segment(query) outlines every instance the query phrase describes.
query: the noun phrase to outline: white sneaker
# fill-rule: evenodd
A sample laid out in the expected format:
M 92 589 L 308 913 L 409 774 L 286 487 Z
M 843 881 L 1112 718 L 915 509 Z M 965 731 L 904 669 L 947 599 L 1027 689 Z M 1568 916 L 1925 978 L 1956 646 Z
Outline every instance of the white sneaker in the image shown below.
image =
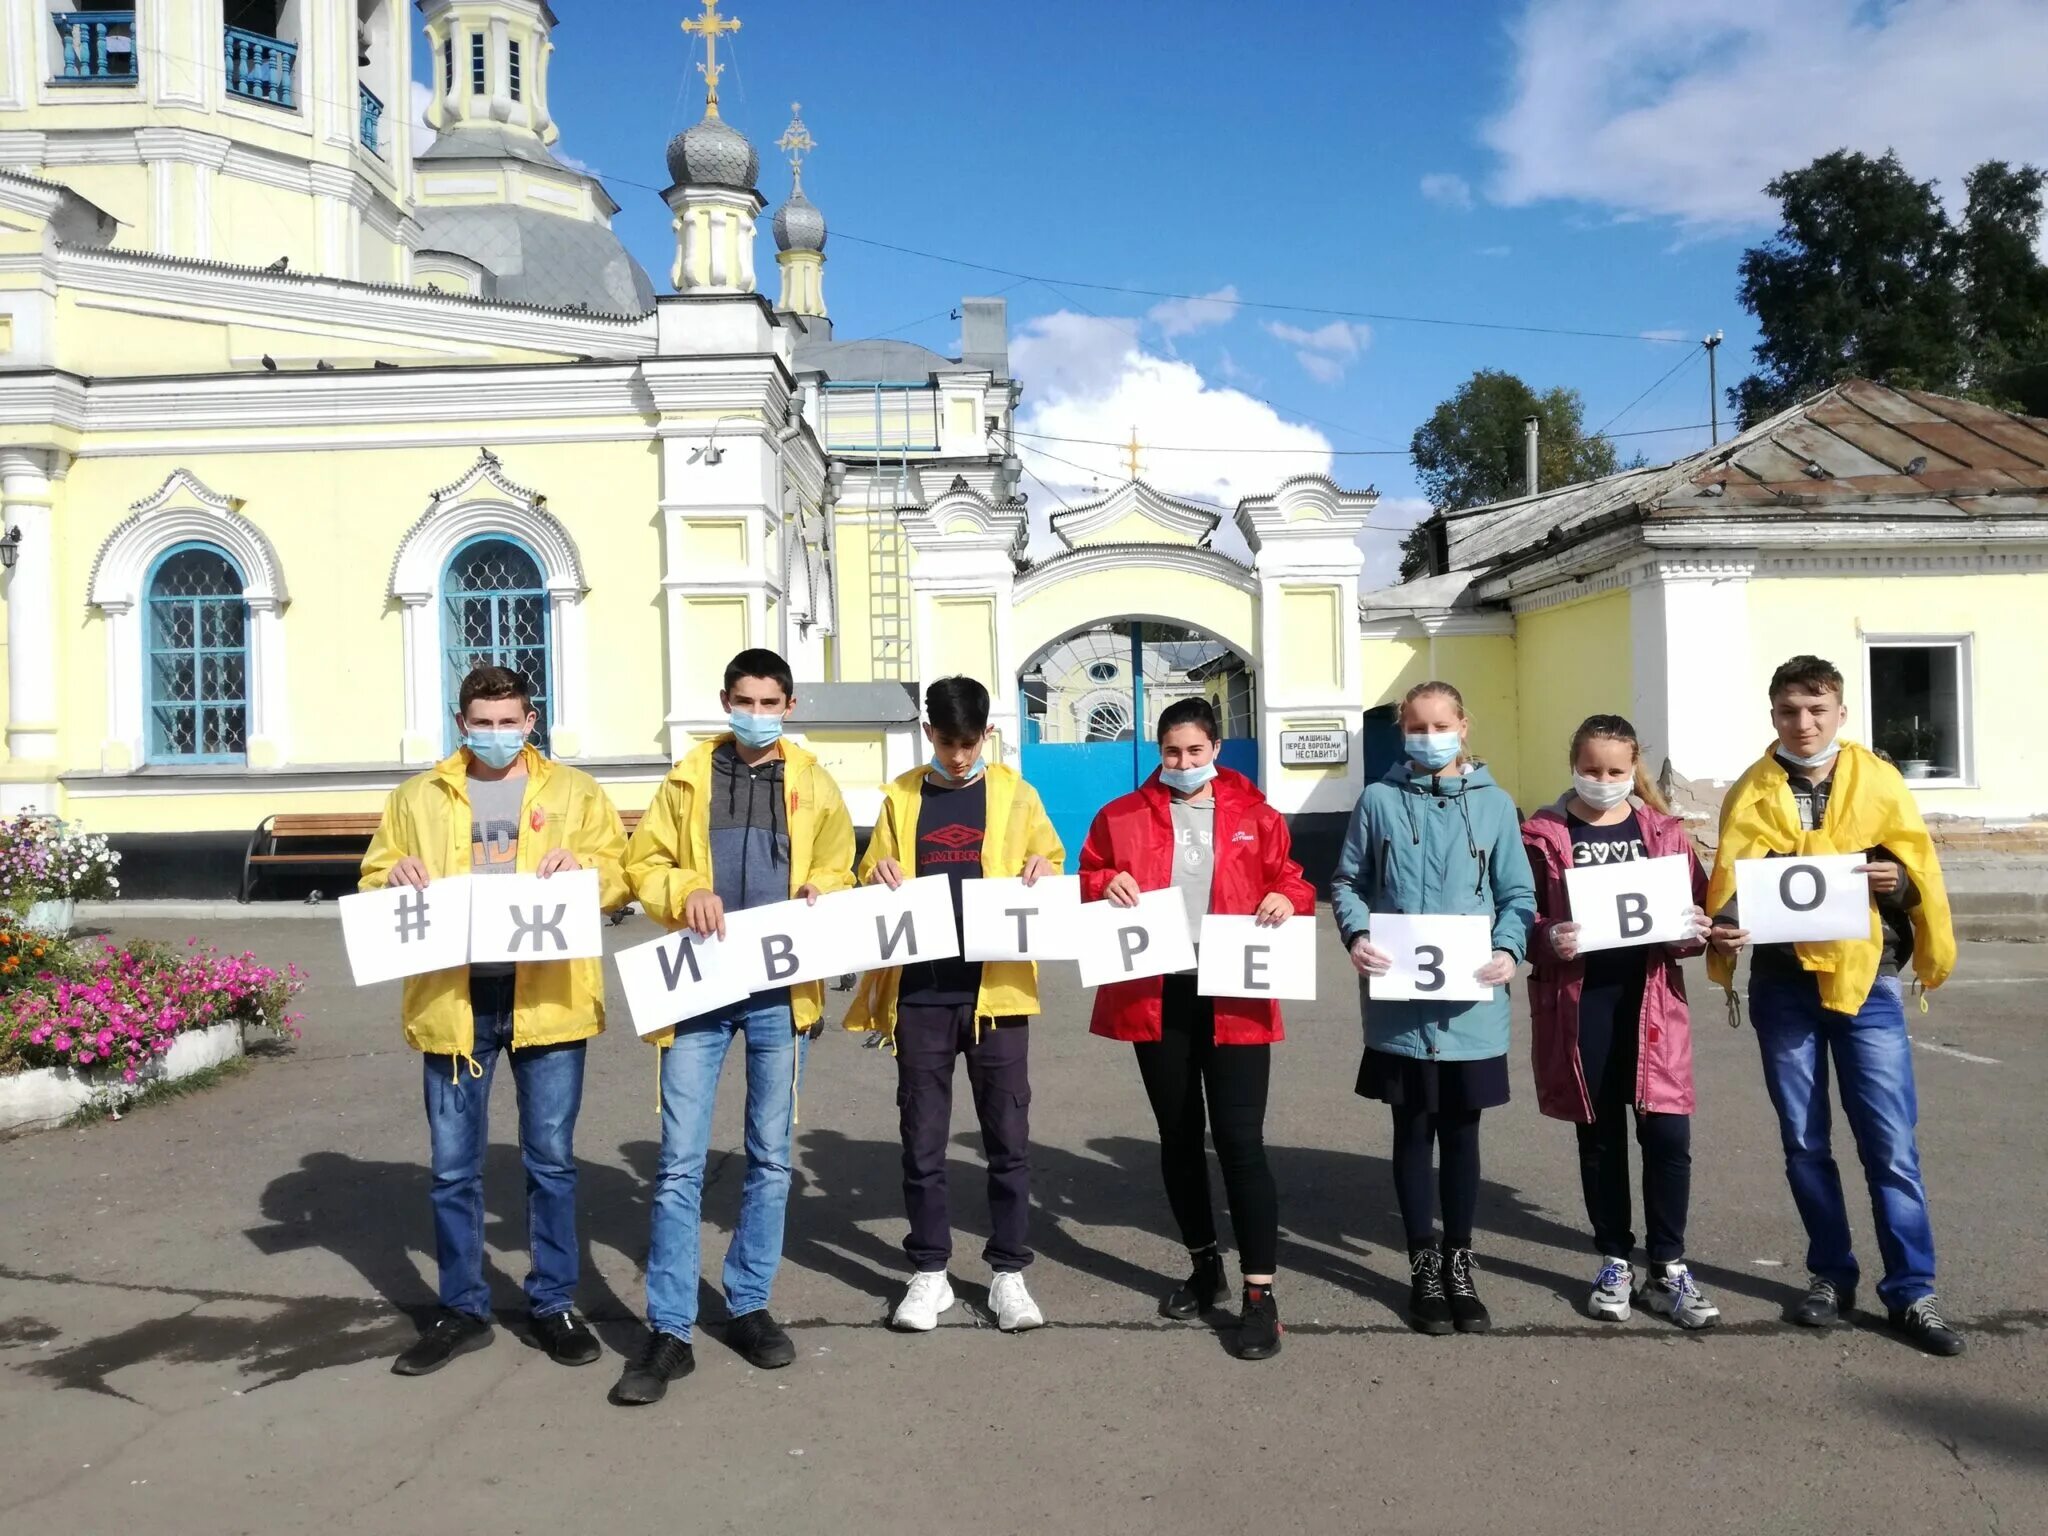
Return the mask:
M 1720 1322 L 1720 1311 L 1699 1288 L 1687 1266 L 1681 1262 L 1663 1266 L 1661 1273 L 1654 1268 L 1643 1293 L 1644 1304 L 1652 1311 L 1669 1317 L 1681 1327 L 1691 1330 L 1711 1328 Z
M 1598 1321 L 1623 1322 L 1630 1318 L 1636 1277 L 1632 1266 L 1626 1258 L 1606 1257 L 1596 1278 L 1594 1288 L 1588 1303 L 1588 1314 Z
M 932 1331 L 937 1325 L 940 1315 L 954 1306 L 955 1297 L 945 1271 L 917 1273 L 890 1319 L 890 1327 L 902 1331 Z
M 1044 1316 L 1029 1294 L 1021 1272 L 997 1272 L 990 1287 L 990 1304 L 995 1312 L 999 1330 L 1006 1332 L 1024 1331 L 1044 1326 Z

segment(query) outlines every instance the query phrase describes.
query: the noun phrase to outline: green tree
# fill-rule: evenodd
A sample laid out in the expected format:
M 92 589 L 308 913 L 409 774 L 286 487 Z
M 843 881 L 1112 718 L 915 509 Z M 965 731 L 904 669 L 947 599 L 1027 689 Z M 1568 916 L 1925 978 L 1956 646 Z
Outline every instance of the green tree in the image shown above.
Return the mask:
M 1511 372 L 1479 369 L 1412 435 L 1411 454 L 1426 495 L 1439 515 L 1525 495 L 1523 419 L 1534 415 L 1539 421 L 1539 484 L 1546 489 L 1596 478 L 1615 472 L 1618 460 L 1611 441 L 1585 435 L 1581 396 L 1573 390 L 1559 386 L 1540 393 Z M 1426 522 L 1402 538 L 1402 579 L 1427 573 L 1429 540 Z
M 1971 355 L 1969 383 L 1994 397 L 2013 399 L 2036 415 L 2048 406 L 2041 387 L 2048 370 L 2048 269 L 2037 256 L 2043 209 L 2043 192 L 2048 176 L 2036 168 L 1989 160 L 1966 177 L 1968 203 L 1957 237 L 1959 268 L 1968 316 L 1967 336 Z

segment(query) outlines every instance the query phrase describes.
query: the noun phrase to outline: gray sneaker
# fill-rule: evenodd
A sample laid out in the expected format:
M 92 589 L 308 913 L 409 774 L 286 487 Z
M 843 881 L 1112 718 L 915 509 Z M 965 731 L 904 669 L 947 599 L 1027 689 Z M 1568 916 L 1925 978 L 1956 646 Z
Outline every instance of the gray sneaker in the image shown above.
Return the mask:
M 1652 1311 L 1669 1317 L 1682 1328 L 1700 1330 L 1712 1327 L 1720 1321 L 1720 1311 L 1699 1288 L 1687 1266 L 1681 1262 L 1663 1266 L 1661 1274 L 1653 1272 L 1642 1293 L 1643 1302 Z
M 1636 1278 L 1632 1265 L 1624 1258 L 1607 1257 L 1597 1276 L 1588 1307 L 1589 1315 L 1598 1321 L 1621 1322 L 1630 1319 Z

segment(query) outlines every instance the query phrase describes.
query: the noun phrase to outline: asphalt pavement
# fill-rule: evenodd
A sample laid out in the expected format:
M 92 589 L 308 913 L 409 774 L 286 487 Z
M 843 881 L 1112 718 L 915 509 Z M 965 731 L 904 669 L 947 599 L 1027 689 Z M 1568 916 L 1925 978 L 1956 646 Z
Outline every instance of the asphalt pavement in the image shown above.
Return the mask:
M 1692 968 L 1698 1077 L 1691 1259 L 1724 1324 L 1692 1336 L 1651 1315 L 1602 1326 L 1582 1312 L 1593 1271 L 1571 1129 L 1536 1114 L 1518 996 L 1512 1105 L 1486 1116 L 1478 1246 L 1492 1335 L 1427 1339 L 1402 1324 L 1408 1268 L 1388 1170 L 1386 1111 L 1351 1092 L 1361 1040 L 1349 966 L 1326 944 L 1316 1004 L 1291 1005 L 1266 1131 L 1282 1200 L 1280 1357 L 1241 1363 L 1218 1327 L 1161 1320 L 1156 1304 L 1185 1268 L 1158 1176 L 1152 1126 L 1129 1048 L 1089 1037 L 1072 968 L 1053 967 L 1033 1036 L 1036 1294 L 1050 1325 L 1032 1335 L 1001 1336 L 987 1317 L 981 1156 L 962 1076 L 951 1165 L 959 1306 L 933 1335 L 900 1337 L 881 1323 L 906 1274 L 892 1060 L 832 1029 L 805 1072 L 786 1257 L 773 1302 L 799 1347 L 793 1368 L 757 1372 L 718 1341 L 717 1268 L 738 1210 L 740 1073 L 729 1064 L 705 1192 L 707 1292 L 697 1371 L 651 1410 L 607 1405 L 622 1353 L 637 1350 L 657 1122 L 653 1055 L 621 1021 L 592 1047 L 579 1135 L 585 1307 L 608 1351 L 595 1367 L 559 1368 L 523 1338 L 524 1207 L 510 1075 L 499 1073 L 487 1177 L 491 1276 L 503 1326 L 491 1347 L 417 1381 L 388 1374 L 434 1294 L 419 1063 L 397 1030 L 397 987 L 352 988 L 335 923 L 135 917 L 120 934 L 205 939 L 311 969 L 304 1040 L 207 1092 L 93 1127 L 0 1144 L 0 1531 L 177 1532 L 717 1532 L 1582 1531 L 1603 1526 L 1755 1532 L 2048 1531 L 2048 1175 L 2047 947 L 1967 945 L 1954 980 L 1912 1024 L 1944 1304 L 1970 1338 L 1961 1360 L 1925 1358 L 1871 1323 L 1816 1335 L 1782 1320 L 1803 1282 L 1803 1246 L 1751 1037 Z M 1876 1267 L 1860 1170 L 1837 1122 L 1860 1252 Z M 620 945 L 652 936 L 638 917 L 610 935 Z

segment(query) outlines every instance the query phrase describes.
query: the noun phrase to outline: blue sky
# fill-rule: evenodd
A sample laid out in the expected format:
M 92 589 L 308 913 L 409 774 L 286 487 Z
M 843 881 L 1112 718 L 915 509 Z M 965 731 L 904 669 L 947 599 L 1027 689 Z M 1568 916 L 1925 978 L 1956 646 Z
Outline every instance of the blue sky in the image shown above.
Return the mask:
M 1736 260 L 1773 222 L 1762 181 L 1833 147 L 1897 148 L 1915 172 L 1946 184 L 1989 155 L 2048 161 L 2048 6 L 2034 0 L 1508 0 L 1428 6 L 1381 0 L 1250 5 L 1219 0 L 1048 0 L 1020 8 L 913 0 L 726 0 L 745 28 L 725 49 L 724 116 L 761 147 L 771 208 L 789 184 L 774 144 L 796 99 L 818 144 L 804 179 L 832 227 L 825 293 L 841 336 L 891 333 L 947 352 L 958 340 L 949 312 L 963 295 L 1006 291 L 1026 429 L 1038 429 L 1034 504 L 1119 475 L 1115 451 L 1059 439 L 1126 436 L 1162 445 L 1288 449 L 1287 453 L 1146 454 L 1148 480 L 1226 503 L 1297 469 L 1327 467 L 1343 484 L 1377 484 L 1394 519 L 1413 515 L 1417 483 L 1402 450 L 1418 422 L 1477 367 L 1580 390 L 1590 428 L 1685 430 L 1618 440 L 1658 461 L 1705 445 L 1708 393 L 1699 336 L 1722 329 L 1721 384 L 1746 372 L 1754 329 L 1735 301 Z M 683 0 L 561 5 L 550 93 L 564 152 L 607 178 L 624 238 L 666 292 L 673 237 L 659 196 L 666 139 L 702 114 L 702 85 L 679 25 Z M 1372 319 L 1149 298 L 1056 284 L 1057 279 L 1374 314 Z M 1621 333 L 1620 340 L 1410 323 L 1397 316 Z M 884 249 L 865 239 L 1055 279 L 1055 287 Z M 765 216 L 760 257 L 773 285 Z

